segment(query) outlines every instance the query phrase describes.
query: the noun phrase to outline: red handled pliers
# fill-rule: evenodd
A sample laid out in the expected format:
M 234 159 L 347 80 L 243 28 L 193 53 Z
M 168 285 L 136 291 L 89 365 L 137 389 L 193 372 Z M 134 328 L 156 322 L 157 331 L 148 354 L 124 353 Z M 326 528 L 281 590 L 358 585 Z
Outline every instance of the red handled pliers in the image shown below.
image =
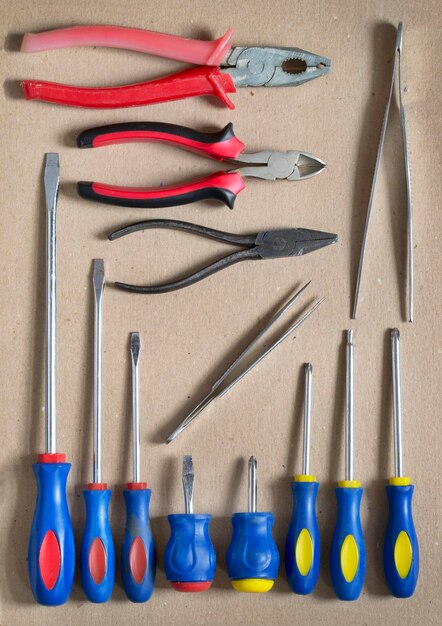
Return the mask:
M 144 188 L 119 187 L 101 183 L 81 181 L 77 185 L 78 194 L 84 198 L 114 205 L 143 208 L 154 208 L 184 205 L 200 200 L 209 199 L 219 200 L 232 209 L 238 193 L 246 187 L 242 177 L 249 176 L 269 180 L 284 179 L 292 181 L 310 178 L 324 169 L 325 163 L 307 152 L 291 151 L 280 152 L 267 150 L 255 153 L 243 153 L 244 144 L 235 136 L 231 122 L 219 132 L 204 133 L 182 126 L 157 122 L 136 122 L 110 125 L 86 130 L 77 137 L 77 145 L 81 148 L 99 147 L 111 144 L 136 141 L 156 141 L 167 142 L 214 159 L 230 163 L 234 166 L 233 170 L 216 172 L 199 180 L 195 180 L 179 185 Z
M 77 87 L 36 80 L 26 80 L 21 83 L 26 98 L 66 105 L 93 108 L 116 108 L 151 104 L 196 96 L 209 95 L 217 97 L 229 108 L 235 108 L 227 94 L 235 92 L 237 87 L 276 86 L 296 86 L 328 73 L 332 67 L 329 59 L 295 48 L 249 47 L 231 47 L 230 42 L 233 30 L 229 29 L 224 36 L 214 41 L 201 41 L 145 30 L 114 26 L 78 26 L 34 34 L 30 33 L 25 34 L 21 49 L 24 53 L 76 46 L 101 46 L 128 49 L 199 65 L 194 68 L 156 80 L 118 87 L 91 88 Z

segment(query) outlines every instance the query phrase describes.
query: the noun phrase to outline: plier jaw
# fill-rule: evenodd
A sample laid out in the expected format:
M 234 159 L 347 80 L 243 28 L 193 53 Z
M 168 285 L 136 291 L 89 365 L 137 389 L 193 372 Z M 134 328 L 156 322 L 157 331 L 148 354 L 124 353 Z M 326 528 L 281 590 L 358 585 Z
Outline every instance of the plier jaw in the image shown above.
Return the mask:
M 331 69 L 331 63 L 330 59 L 296 48 L 250 47 L 234 47 L 227 58 L 221 65 L 227 68 L 222 71 L 230 75 L 236 87 L 251 87 L 264 86 L 268 87 L 289 86 L 297 86 L 329 73 Z
M 255 153 L 242 153 L 238 159 L 238 167 L 237 171 L 244 177 L 254 177 L 269 180 L 288 180 L 292 181 L 310 178 L 318 174 L 325 169 L 326 165 L 324 161 L 307 152 L 293 151 L 275 151 L 268 150 Z

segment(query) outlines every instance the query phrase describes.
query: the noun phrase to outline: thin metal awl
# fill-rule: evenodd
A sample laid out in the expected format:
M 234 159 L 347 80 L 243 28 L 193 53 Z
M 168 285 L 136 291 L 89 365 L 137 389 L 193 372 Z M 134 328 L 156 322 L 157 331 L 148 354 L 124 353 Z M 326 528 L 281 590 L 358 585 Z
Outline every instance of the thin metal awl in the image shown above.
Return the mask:
M 194 474 L 192 456 L 186 454 L 183 458 L 183 468 L 182 477 L 184 496 L 185 510 L 185 514 L 194 514 L 194 484 L 195 478 Z
M 104 267 L 104 263 L 103 259 L 94 259 L 93 264 L 94 315 L 94 372 L 93 401 L 93 422 L 94 444 L 93 479 L 93 483 L 101 483 L 101 458 L 102 454 L 101 437 L 102 399 L 102 307 L 103 293 L 105 284 Z
M 394 59 L 389 93 L 384 115 L 370 194 L 365 224 L 358 271 L 353 308 L 352 318 L 356 319 L 357 310 L 368 237 L 368 232 L 377 179 L 385 138 L 396 75 L 396 66 L 398 66 L 398 84 L 402 139 L 405 171 L 407 206 L 407 237 L 408 259 L 408 320 L 412 323 L 414 316 L 414 273 L 413 250 L 413 231 L 412 208 L 410 174 L 405 117 L 402 96 L 403 90 L 401 80 L 401 58 L 403 34 L 403 25 L 399 23 L 397 31 Z
M 57 307 L 56 284 L 57 265 L 56 242 L 56 219 L 60 174 L 58 153 L 46 153 L 45 158 L 44 182 L 46 205 L 46 328 L 45 334 L 46 338 L 46 427 L 45 437 L 46 453 L 56 454 L 57 418 L 57 396 L 56 392 L 57 380 L 57 344 L 56 329 Z
M 140 348 L 140 337 L 138 332 L 132 332 L 130 336 L 130 346 L 132 369 L 132 403 L 133 425 L 133 479 L 134 483 L 140 483 L 140 424 L 139 411 L 140 407 L 139 396 L 139 369 L 138 371 Z

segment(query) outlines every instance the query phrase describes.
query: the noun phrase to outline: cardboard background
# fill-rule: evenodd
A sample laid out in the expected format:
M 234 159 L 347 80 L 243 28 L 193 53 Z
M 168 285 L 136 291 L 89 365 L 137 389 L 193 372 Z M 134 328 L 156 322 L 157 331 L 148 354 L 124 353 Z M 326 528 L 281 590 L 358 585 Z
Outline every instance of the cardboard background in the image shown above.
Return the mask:
M 441 128 L 439 75 L 441 11 L 439 2 L 274 2 L 163 2 L 16 1 L 0 3 L 1 49 L 1 225 L 2 361 L 0 385 L 3 411 L 0 482 L 2 509 L 0 520 L 0 623 L 4 626 L 43 624 L 202 624 L 372 624 L 437 623 L 441 608 L 439 388 L 441 368 L 440 135 Z M 140 233 L 110 244 L 105 235 L 120 225 L 151 217 L 179 218 L 238 233 L 288 226 L 301 226 L 339 233 L 339 244 L 302 258 L 240 264 L 188 289 L 162 296 L 138 296 L 107 288 L 104 303 L 103 478 L 114 488 L 111 517 L 118 554 L 123 528 L 122 484 L 132 476 L 128 333 L 141 331 L 142 475 L 152 488 L 152 523 L 159 556 L 156 590 L 149 604 L 136 606 L 126 601 L 119 575 L 111 603 L 98 607 L 86 602 L 77 576 L 69 604 L 54 610 L 35 605 L 27 580 L 26 553 L 35 495 L 31 464 L 44 445 L 44 253 L 45 215 L 41 176 L 44 152 L 59 151 L 62 180 L 58 218 L 59 448 L 73 464 L 69 480 L 69 499 L 78 546 L 84 522 L 82 486 L 92 478 L 92 325 L 91 258 L 104 257 L 107 280 L 156 281 L 230 251 L 223 245 L 172 232 Z M 122 84 L 171 73 L 181 64 L 119 50 L 83 48 L 28 55 L 18 54 L 22 33 L 81 23 L 108 23 L 137 26 L 184 36 L 214 39 L 234 25 L 233 43 L 300 47 L 332 58 L 332 74 L 295 89 L 242 89 L 232 96 L 237 108 L 232 112 L 204 98 L 128 110 L 90 111 L 24 102 L 17 84 L 21 78 L 38 78 L 83 85 Z M 233 210 L 207 203 L 154 211 L 116 208 L 81 201 L 75 194 L 74 181 L 84 179 L 136 185 L 166 183 L 213 171 L 217 164 L 164 145 L 133 144 L 80 152 L 74 145 L 78 131 L 99 124 L 133 120 L 159 120 L 204 129 L 220 128 L 230 121 L 249 152 L 267 148 L 307 150 L 327 161 L 327 172 L 305 183 L 270 183 L 249 179 Z M 311 467 L 321 483 L 317 508 L 323 547 L 322 572 L 313 597 L 295 597 L 289 590 L 282 565 L 273 592 L 258 597 L 233 592 L 225 570 L 225 554 L 230 538 L 230 514 L 246 507 L 246 461 L 252 453 L 258 458 L 258 508 L 275 511 L 275 537 L 282 553 L 291 509 L 289 477 L 300 469 L 303 380 L 302 364 L 309 359 L 314 367 Z M 415 596 L 406 602 L 390 598 L 383 580 L 382 545 L 386 516 L 385 479 L 393 472 L 389 328 L 398 325 L 402 333 L 404 467 L 417 486 L 414 503 L 421 550 L 421 577 Z M 334 484 L 343 475 L 344 329 L 355 329 L 356 443 L 355 474 L 365 485 L 362 514 L 368 552 L 366 586 L 358 603 L 344 604 L 334 598 L 327 564 L 335 513 Z M 310 279 L 314 282 L 297 310 L 321 295 L 328 299 L 313 317 L 167 449 L 161 442 L 293 288 Z M 193 597 L 169 590 L 161 562 L 168 535 L 167 513 L 182 511 L 181 457 L 193 453 L 196 476 L 196 511 L 213 514 L 212 534 L 219 561 L 213 589 Z M 413 194 L 415 238 L 415 324 L 405 323 L 405 196 L 398 110 L 394 102 L 373 210 L 358 320 L 349 320 L 366 209 L 391 70 L 396 24 L 404 22 L 403 66 Z

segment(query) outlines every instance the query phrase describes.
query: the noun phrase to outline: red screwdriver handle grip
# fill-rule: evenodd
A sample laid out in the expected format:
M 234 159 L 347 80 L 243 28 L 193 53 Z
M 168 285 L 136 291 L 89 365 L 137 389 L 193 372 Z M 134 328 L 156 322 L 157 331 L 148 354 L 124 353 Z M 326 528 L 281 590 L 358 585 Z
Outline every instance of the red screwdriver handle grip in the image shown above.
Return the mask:
M 196 96 L 214 96 L 223 102 L 228 108 L 233 109 L 234 105 L 227 95 L 236 91 L 232 78 L 215 67 L 197 67 L 155 80 L 129 85 L 116 87 L 94 88 L 77 87 L 56 83 L 34 80 L 26 80 L 22 82 L 22 88 L 26 99 L 32 99 L 69 106 L 89 108 L 110 109 L 161 103 Z

